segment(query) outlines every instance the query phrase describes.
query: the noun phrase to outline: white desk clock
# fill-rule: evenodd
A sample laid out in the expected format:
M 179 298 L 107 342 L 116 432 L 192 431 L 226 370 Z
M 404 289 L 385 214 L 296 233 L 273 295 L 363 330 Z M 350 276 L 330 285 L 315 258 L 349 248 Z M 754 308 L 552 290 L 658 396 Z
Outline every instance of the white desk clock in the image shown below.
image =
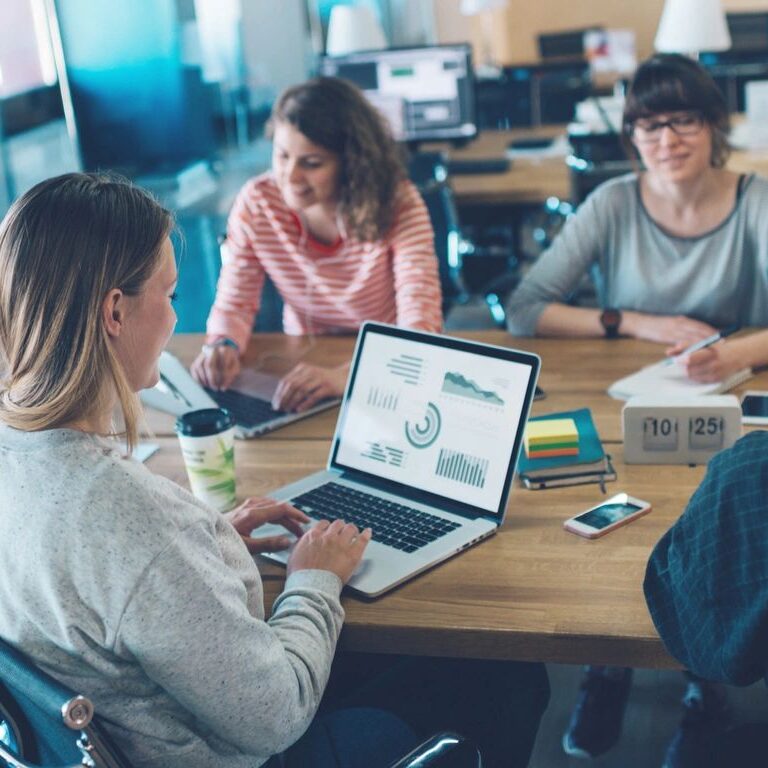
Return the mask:
M 622 412 L 624 448 L 624 461 L 628 464 L 704 464 L 716 453 L 732 445 L 742 434 L 741 409 L 738 399 L 733 395 L 716 395 L 694 396 L 684 398 L 658 395 L 632 397 L 624 406 Z

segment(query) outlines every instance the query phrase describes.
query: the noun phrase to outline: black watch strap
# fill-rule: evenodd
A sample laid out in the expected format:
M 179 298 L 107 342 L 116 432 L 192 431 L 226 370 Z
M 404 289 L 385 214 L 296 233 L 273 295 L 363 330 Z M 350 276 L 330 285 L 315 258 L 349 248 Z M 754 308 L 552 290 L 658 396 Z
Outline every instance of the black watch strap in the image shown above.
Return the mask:
M 600 318 L 601 326 L 603 326 L 605 337 L 609 339 L 614 339 L 619 337 L 619 329 L 622 319 L 622 314 L 620 310 L 615 308 L 607 308 L 602 311 Z

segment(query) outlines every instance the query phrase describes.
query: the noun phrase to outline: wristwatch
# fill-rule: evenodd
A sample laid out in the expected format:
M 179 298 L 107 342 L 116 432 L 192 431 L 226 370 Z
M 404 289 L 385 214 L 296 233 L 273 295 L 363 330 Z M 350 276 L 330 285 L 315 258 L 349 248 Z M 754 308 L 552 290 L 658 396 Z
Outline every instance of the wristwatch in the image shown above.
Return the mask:
M 620 310 L 615 308 L 605 308 L 600 315 L 600 322 L 604 329 L 606 339 L 614 339 L 619 337 L 619 329 L 622 319 L 622 314 Z
M 223 346 L 229 346 L 239 353 L 239 346 L 233 339 L 226 337 L 219 337 L 212 342 L 204 344 L 202 349 L 206 352 L 209 352 L 218 347 Z

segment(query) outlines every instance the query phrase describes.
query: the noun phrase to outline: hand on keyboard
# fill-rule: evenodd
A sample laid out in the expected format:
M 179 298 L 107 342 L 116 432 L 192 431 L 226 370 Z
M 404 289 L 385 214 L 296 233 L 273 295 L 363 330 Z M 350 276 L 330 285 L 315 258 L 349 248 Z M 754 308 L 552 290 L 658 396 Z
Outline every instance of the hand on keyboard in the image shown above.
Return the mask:
M 310 408 L 322 400 L 329 398 L 341 397 L 345 388 L 349 367 L 349 363 L 333 368 L 326 368 L 304 363 L 300 363 L 281 379 L 275 392 L 272 401 L 273 408 L 280 410 L 301 412 Z
M 360 532 L 356 526 L 336 520 L 331 523 L 323 520 L 305 531 L 304 535 L 298 540 L 287 563 L 287 571 L 289 575 L 293 572 L 306 569 L 326 570 L 336 574 L 341 580 L 343 584 L 347 583 L 355 571 L 361 560 L 365 549 L 371 538 L 371 529 L 367 528 Z
M 260 553 L 281 551 L 291 546 L 296 537 L 301 537 L 304 532 L 302 525 L 310 522 L 311 518 L 288 502 L 278 502 L 268 498 L 250 498 L 242 504 L 224 515 L 238 532 L 251 553 Z M 254 538 L 250 535 L 254 530 L 267 523 L 282 525 L 293 536 L 281 535 Z
M 240 372 L 241 366 L 239 352 L 230 345 L 221 345 L 210 347 L 204 347 L 189 369 L 192 375 L 202 386 L 217 390 L 225 390 L 229 387 Z

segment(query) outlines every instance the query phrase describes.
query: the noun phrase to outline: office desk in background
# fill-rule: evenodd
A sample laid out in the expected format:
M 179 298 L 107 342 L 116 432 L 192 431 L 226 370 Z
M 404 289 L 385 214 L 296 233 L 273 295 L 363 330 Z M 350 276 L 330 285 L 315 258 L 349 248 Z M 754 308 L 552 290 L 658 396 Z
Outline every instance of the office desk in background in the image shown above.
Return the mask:
M 454 176 L 450 179 L 459 207 L 483 205 L 510 206 L 533 206 L 542 204 L 550 197 L 557 197 L 566 201 L 570 194 L 569 170 L 563 157 L 531 156 L 514 159 L 507 171 L 500 173 Z M 450 157 L 465 158 L 499 157 L 504 156 L 507 146 L 514 140 L 533 137 L 552 138 L 563 135 L 566 126 L 542 126 L 537 128 L 482 132 L 475 141 L 462 148 L 446 148 Z M 735 149 L 730 157 L 728 168 L 740 173 L 755 172 L 768 177 L 768 149 Z
M 512 159 L 509 170 L 499 173 L 472 174 L 451 176 L 450 181 L 459 206 L 474 205 L 529 205 L 543 203 L 549 196 L 557 196 L 567 200 L 569 187 L 568 170 L 563 157 L 533 157 Z M 504 157 L 508 146 L 514 140 L 525 138 L 554 138 L 564 133 L 564 126 L 548 126 L 535 128 L 523 128 L 501 131 L 482 131 L 474 141 L 463 147 L 449 147 L 438 145 L 452 158 L 464 159 L 494 157 Z
M 344 648 L 367 652 L 400 653 L 657 667 L 676 667 L 655 633 L 640 588 L 650 549 L 678 516 L 704 474 L 704 467 L 627 466 L 623 464 L 619 416 L 622 403 L 611 400 L 604 391 L 609 382 L 660 356 L 661 346 L 632 340 L 515 340 L 501 332 L 463 333 L 466 337 L 537 351 L 543 358 L 540 382 L 549 398 L 534 404 L 534 414 L 582 406 L 591 406 L 607 451 L 613 456 L 619 479 L 607 487 L 610 494 L 622 490 L 653 503 L 653 512 L 640 520 L 593 542 L 562 531 L 563 520 L 603 499 L 597 484 L 531 492 L 514 483 L 506 522 L 499 534 L 370 603 L 349 595 L 343 599 L 347 616 L 340 643 Z M 265 438 L 235 443 L 239 497 L 268 494 L 271 490 L 325 465 L 336 414 L 334 410 L 292 425 Z M 322 338 L 310 346 L 307 340 L 275 335 L 254 336 L 246 356 L 246 365 L 261 359 L 265 368 L 281 372 L 298 359 L 332 364 L 349 358 L 354 338 Z M 188 485 L 176 439 L 168 436 L 158 439 L 163 449 L 148 461 L 149 469 Z M 268 606 L 277 596 L 284 580 L 284 569 L 260 559 Z M 176 336 L 169 347 L 187 363 L 195 356 L 202 336 Z M 150 422 L 167 435 L 170 418 L 150 412 Z M 753 380 L 749 386 L 768 388 L 768 374 L 764 380 Z

